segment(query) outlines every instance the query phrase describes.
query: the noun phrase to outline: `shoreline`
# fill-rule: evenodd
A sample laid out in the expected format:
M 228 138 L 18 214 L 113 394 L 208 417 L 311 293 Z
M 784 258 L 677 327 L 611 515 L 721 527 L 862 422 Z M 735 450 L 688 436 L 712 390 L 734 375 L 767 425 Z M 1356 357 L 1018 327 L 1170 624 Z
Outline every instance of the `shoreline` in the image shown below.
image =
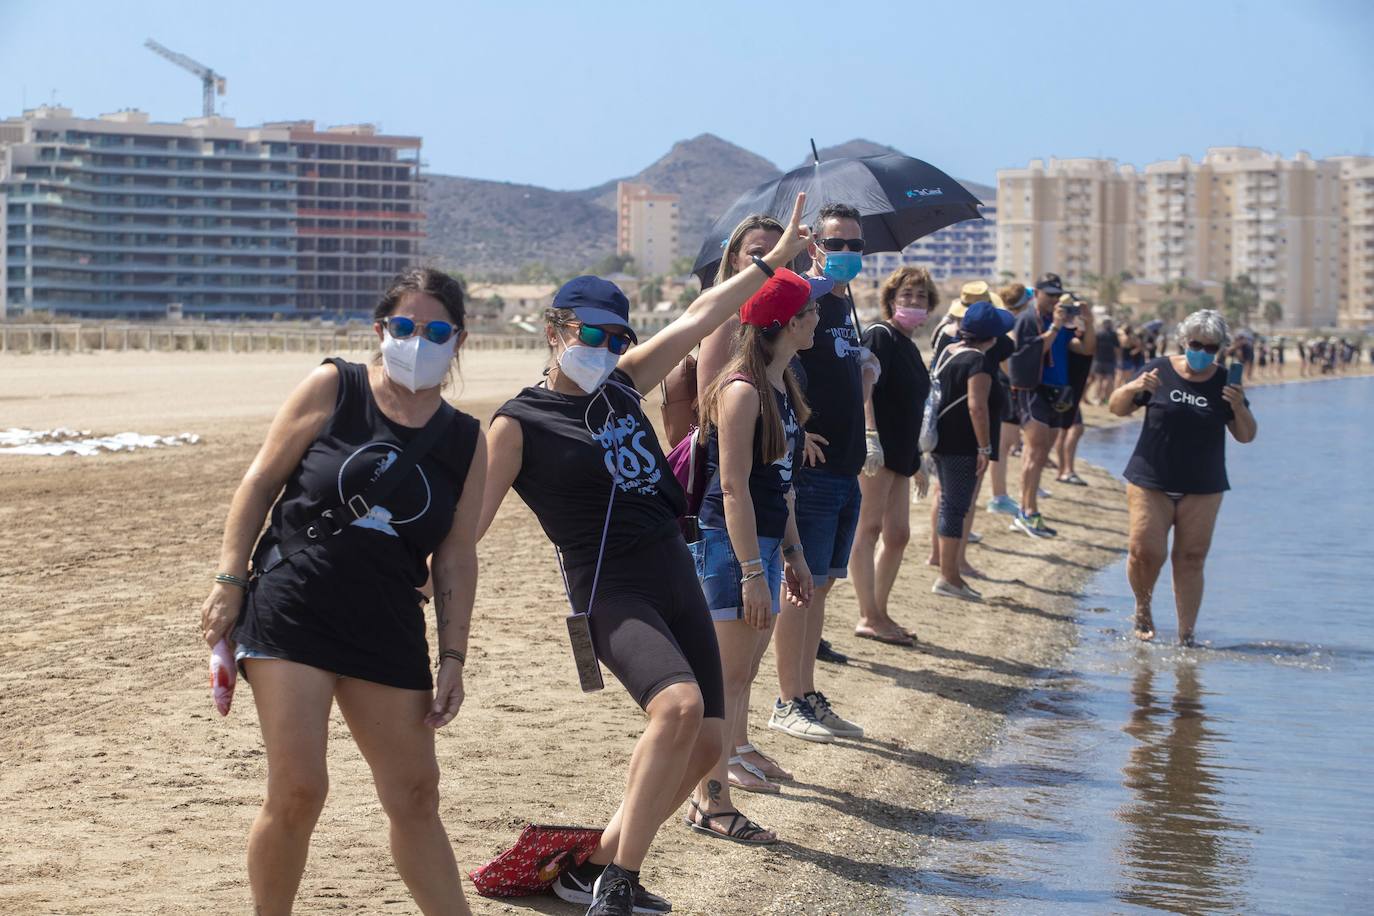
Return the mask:
M 290 384 L 320 359 L 314 354 L 219 357 L 190 353 L 83 358 L 81 372 L 45 371 L 48 362 L 73 370 L 70 356 L 0 360 L 6 425 L 138 424 L 139 432 L 181 432 L 180 424 L 207 437 L 201 446 L 80 458 L 0 457 L 0 553 L 14 561 L 0 572 L 7 607 L 0 623 L 0 801 L 13 834 L 28 841 L 0 850 L 0 908 L 12 913 L 184 913 L 240 911 L 248 905 L 242 850 L 263 789 L 265 769 L 250 687 L 242 686 L 227 720 L 211 711 L 196 625 L 229 496 Z M 1063 659 L 1077 637 L 1075 613 L 1085 581 L 1125 551 L 1124 489 L 1107 471 L 1082 465 L 1089 488 L 1054 485 L 1044 508 L 1062 536 L 1045 543 L 1008 530 L 1003 517 L 979 513 L 975 526 L 986 538 L 969 559 L 985 571 L 986 606 L 938 599 L 930 594 L 928 502 L 912 506 L 913 537 L 892 598 L 893 615 L 922 639 L 914 650 L 854 638 L 853 589 L 842 584 L 833 595 L 826 636 L 853 659 L 847 668 L 819 665 L 820 689 L 868 731 L 865 739 L 813 746 L 764 728 L 775 676 L 770 652 L 760 672 L 752 702 L 752 739 L 797 775 L 778 797 L 734 793 L 740 809 L 781 835 L 775 847 L 748 848 L 690 833 L 675 815 L 662 829 L 644 868 L 645 883 L 672 900 L 677 914 L 895 913 L 908 910 L 928 840 L 948 829 L 943 811 L 964 772 L 1002 731 L 1008 709 Z M 440 732 L 441 810 L 464 873 L 510 845 L 524 822 L 600 824 L 612 811 L 642 714 L 613 682 L 600 694 L 580 695 L 561 624 L 563 596 L 550 546 L 523 503 L 510 499 L 479 549 L 481 571 L 469 658 L 468 700 L 454 724 Z M 331 792 L 315 836 L 299 899 L 301 911 L 415 913 L 386 850 L 385 824 L 365 766 L 336 711 L 330 737 Z M 504 397 L 538 375 L 532 355 L 473 354 L 458 403 L 484 421 Z M 479 898 L 466 886 L 475 913 L 576 913 L 551 896 L 496 901 Z M 1092 427 L 1127 422 L 1092 406 L 1084 414 Z

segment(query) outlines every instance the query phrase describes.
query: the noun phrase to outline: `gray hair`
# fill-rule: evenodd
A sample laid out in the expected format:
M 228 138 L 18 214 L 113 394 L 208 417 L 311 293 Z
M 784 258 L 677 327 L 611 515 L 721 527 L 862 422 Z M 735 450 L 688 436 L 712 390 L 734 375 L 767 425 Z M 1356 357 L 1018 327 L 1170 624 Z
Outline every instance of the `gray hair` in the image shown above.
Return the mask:
M 1224 347 L 1230 342 L 1229 328 L 1225 318 L 1220 312 L 1212 309 L 1202 309 L 1189 314 L 1178 326 L 1178 338 L 1183 341 L 1194 339 L 1206 342 L 1214 342 Z

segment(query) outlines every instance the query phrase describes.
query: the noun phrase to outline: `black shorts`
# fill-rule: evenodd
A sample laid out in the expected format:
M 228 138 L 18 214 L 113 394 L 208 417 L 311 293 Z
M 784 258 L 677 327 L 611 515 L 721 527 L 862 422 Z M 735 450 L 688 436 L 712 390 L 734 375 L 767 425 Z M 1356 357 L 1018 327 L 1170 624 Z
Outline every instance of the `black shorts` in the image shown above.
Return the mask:
M 1023 427 L 1030 421 L 1034 420 L 1044 424 L 1052 429 L 1065 429 L 1073 425 L 1075 411 L 1071 409 L 1066 411 L 1059 411 L 1055 409 L 1044 387 L 1033 390 L 1016 389 L 1013 393 L 1020 422 Z
M 706 718 L 724 718 L 723 678 L 714 626 L 697 575 L 694 560 L 681 536 L 675 534 L 651 542 L 634 551 L 607 559 L 603 564 L 591 616 L 592 638 L 598 657 L 643 709 L 664 687 L 679 683 L 695 683 L 701 691 Z M 594 563 L 566 570 L 574 603 L 579 610 L 586 609 L 595 571 Z

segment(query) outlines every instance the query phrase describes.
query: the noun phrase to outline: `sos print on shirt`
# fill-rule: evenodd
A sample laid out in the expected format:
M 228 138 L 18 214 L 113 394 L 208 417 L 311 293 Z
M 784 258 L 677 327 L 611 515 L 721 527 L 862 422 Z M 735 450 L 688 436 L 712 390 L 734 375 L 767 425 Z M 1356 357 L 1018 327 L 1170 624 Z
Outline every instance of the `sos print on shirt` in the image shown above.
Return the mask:
M 644 442 L 651 430 L 641 427 L 639 419 L 634 413 L 622 416 L 611 415 L 604 426 L 592 436 L 604 449 L 604 460 L 607 471 L 616 479 L 621 490 L 649 496 L 658 494 L 658 484 L 663 474 L 652 451 Z
M 400 537 L 395 527 L 412 523 L 424 516 L 431 504 L 431 491 L 429 481 L 422 468 L 416 465 L 406 480 L 393 490 L 386 500 L 392 506 L 372 505 L 363 517 L 355 519 L 350 525 L 379 532 L 394 537 Z M 346 502 L 349 497 L 362 494 L 396 462 L 400 455 L 393 445 L 385 442 L 370 442 L 356 449 L 341 465 L 338 476 L 338 491 L 340 502 Z M 414 485 L 417 474 L 420 486 Z

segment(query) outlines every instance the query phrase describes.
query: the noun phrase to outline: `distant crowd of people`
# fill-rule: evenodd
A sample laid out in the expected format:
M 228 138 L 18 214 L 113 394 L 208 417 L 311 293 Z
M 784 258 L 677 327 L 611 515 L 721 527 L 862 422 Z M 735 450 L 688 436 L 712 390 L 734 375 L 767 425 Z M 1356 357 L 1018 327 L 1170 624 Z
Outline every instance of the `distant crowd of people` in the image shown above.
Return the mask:
M 766 846 L 779 836 L 742 812 L 732 792 L 780 793 L 790 768 L 752 743 L 749 716 L 761 660 L 771 642 L 778 668 L 766 728 L 815 744 L 864 738 L 857 711 L 833 703 L 817 660 L 846 661 L 823 637 L 835 583 L 850 578 L 858 601 L 855 636 L 905 647 L 918 643 L 891 597 L 912 536 L 912 492 L 930 502 L 931 592 L 950 601 L 982 603 L 988 577 L 968 556 L 984 477 L 992 479 L 987 511 L 1036 542 L 1058 536 L 1042 508 L 1054 486 L 1087 486 L 1074 468 L 1088 386 L 1119 415 L 1147 408 L 1140 440 L 1127 470 L 1136 635 L 1154 636 L 1150 595 L 1172 532 L 1180 641 L 1191 643 L 1202 589 L 1201 568 L 1226 483 L 1223 432 L 1249 442 L 1256 428 L 1242 390 L 1215 361 L 1232 341 L 1216 312 L 1190 314 L 1174 334 L 1181 353 L 1169 355 L 1161 328 L 1116 328 L 1049 272 L 1030 286 L 968 283 L 946 308 L 928 271 L 904 266 L 882 284 L 879 321 L 861 329 L 849 292 L 866 250 L 862 216 L 851 204 L 826 203 L 813 227 L 802 226 L 803 194 L 787 223 L 753 215 L 729 236 L 714 283 L 662 332 L 639 342 L 624 293 L 606 279 L 579 276 L 558 290 L 545 317 L 549 359 L 543 378 L 500 407 L 487 430 L 440 397 L 466 335 L 462 286 L 433 269 L 403 275 L 375 310 L 380 356 L 370 366 L 326 360 L 289 396 L 231 502 L 215 585 L 202 610 L 206 643 L 228 638 L 253 689 L 268 759 L 267 793 L 248 840 L 248 874 L 258 914 L 289 913 L 327 788 L 326 736 L 335 700 L 370 767 L 390 824 L 393 859 L 424 914 L 469 912 L 439 809 L 434 733 L 460 711 L 479 544 L 511 489 L 530 507 L 556 551 L 570 607 L 568 629 L 584 690 L 595 688 L 604 664 L 646 714 L 620 801 L 587 861 L 567 863 L 553 890 L 596 916 L 668 911 L 672 905 L 643 886 L 639 870 L 661 825 L 685 806 L 685 826 L 711 839 Z M 437 675 L 431 675 L 421 589 L 432 589 L 439 645 Z M 664 450 L 641 401 L 662 383 L 669 451 Z

